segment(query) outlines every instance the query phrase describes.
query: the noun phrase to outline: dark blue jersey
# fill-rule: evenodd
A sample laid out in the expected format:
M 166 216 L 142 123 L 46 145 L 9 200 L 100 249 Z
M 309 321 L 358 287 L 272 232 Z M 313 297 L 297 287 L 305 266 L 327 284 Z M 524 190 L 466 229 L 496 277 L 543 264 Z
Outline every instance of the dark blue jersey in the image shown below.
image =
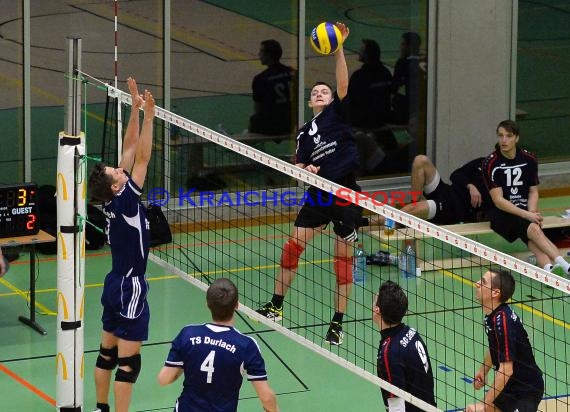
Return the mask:
M 350 78 L 348 90 L 348 94 L 350 103 L 350 119 L 353 126 L 365 128 L 375 128 L 383 126 L 385 122 L 389 119 L 391 108 L 391 99 L 392 75 L 383 63 L 379 61 L 376 63 L 366 63 L 359 69 L 354 72 Z
M 200 325 L 191 325 L 184 327 L 174 340 L 164 366 L 182 368 L 184 372 L 184 378 L 183 391 L 177 402 L 177 412 L 199 411 L 228 412 L 237 410 L 239 391 L 245 374 L 249 381 L 258 381 L 267 380 L 265 365 L 256 341 L 252 338 L 244 335 L 232 327 L 209 323 Z
M 529 187 L 539 185 L 538 172 L 538 165 L 535 155 L 523 149 L 517 149 L 515 157 L 512 159 L 505 158 L 498 149 L 488 156 L 483 162 L 483 175 L 487 186 L 489 190 L 500 187 L 502 189 L 503 197 L 521 209 L 528 210 L 528 205 Z
M 268 68 L 254 77 L 252 84 L 252 97 L 256 105 L 256 113 L 250 117 L 250 132 L 268 134 L 287 134 L 293 131 L 292 124 L 293 100 L 291 95 L 295 73 L 292 68 L 280 63 L 268 66 Z
M 524 328 L 520 319 L 507 304 L 502 304 L 490 314 L 485 316 L 485 331 L 488 337 L 490 355 L 494 368 L 498 370 L 501 362 L 513 362 L 513 373 L 508 382 L 506 390 L 513 395 L 526 395 L 530 393 L 542 393 L 544 385 L 541 371 L 536 363 L 526 330 Z
M 379 377 L 432 405 L 436 405 L 434 393 L 434 384 L 432 368 L 426 345 L 416 331 L 404 324 L 400 325 L 381 331 L 381 338 L 377 361 L 377 372 Z M 386 408 L 388 409 L 388 399 L 396 396 L 382 389 L 382 394 Z M 406 402 L 406 412 L 422 410 Z
M 463 213 L 461 221 L 477 221 L 480 212 L 489 208 L 493 204 L 482 174 L 482 163 L 485 158 L 481 157 L 469 162 L 457 169 L 451 174 L 450 178 L 452 185 L 452 189 L 460 201 Z M 469 190 L 466 186 L 469 184 L 473 184 L 481 194 L 481 205 L 478 209 L 471 206 L 471 198 Z
M 122 190 L 115 195 L 111 201 L 105 203 L 103 210 L 107 221 L 106 230 L 109 243 L 111 247 L 112 261 L 112 269 L 111 273 L 122 276 L 140 276 L 145 274 L 149 249 L 150 236 L 149 229 L 149 223 L 146 217 L 146 210 L 140 200 L 141 190 L 127 174 L 128 180 Z
M 358 154 L 355 140 L 351 126 L 348 119 L 348 97 L 340 101 L 335 91 L 333 102 L 325 107 L 323 111 L 300 128 L 297 138 L 296 163 L 301 163 L 307 165 L 312 164 L 320 167 L 318 175 L 334 182 L 355 173 L 359 166 Z

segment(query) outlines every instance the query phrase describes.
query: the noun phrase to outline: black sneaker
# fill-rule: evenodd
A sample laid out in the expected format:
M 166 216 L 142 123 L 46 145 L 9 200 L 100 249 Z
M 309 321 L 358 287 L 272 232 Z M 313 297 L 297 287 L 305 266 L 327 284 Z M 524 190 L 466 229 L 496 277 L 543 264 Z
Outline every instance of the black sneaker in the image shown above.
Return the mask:
M 262 307 L 255 311 L 268 319 L 278 322 L 282 320 L 283 314 L 283 308 L 278 308 L 274 306 L 272 302 L 268 302 Z
M 336 345 L 337 346 L 342 344 L 344 335 L 342 327 L 340 323 L 332 321 L 326 334 L 325 341 L 332 345 Z

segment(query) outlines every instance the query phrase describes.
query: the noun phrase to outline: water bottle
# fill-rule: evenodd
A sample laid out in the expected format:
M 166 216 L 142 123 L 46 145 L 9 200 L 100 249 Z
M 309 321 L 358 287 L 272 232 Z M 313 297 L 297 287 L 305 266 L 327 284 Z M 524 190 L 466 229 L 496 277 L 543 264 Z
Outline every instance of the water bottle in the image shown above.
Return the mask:
M 393 234 L 395 230 L 395 221 L 392 219 L 386 217 L 385 219 L 384 230 L 384 234 L 387 236 L 389 236 Z
M 416 277 L 416 253 L 412 243 L 407 243 L 399 258 L 399 262 L 398 266 L 402 277 L 409 278 Z
M 366 253 L 364 249 L 362 244 L 358 244 L 358 246 L 354 253 L 353 260 L 353 274 L 354 284 L 359 285 L 364 285 L 366 276 Z
M 395 230 L 395 222 L 394 220 L 387 217 L 385 218 L 384 229 L 384 234 L 387 236 L 389 236 L 393 234 Z M 393 201 L 389 204 L 393 207 L 394 206 L 394 202 Z

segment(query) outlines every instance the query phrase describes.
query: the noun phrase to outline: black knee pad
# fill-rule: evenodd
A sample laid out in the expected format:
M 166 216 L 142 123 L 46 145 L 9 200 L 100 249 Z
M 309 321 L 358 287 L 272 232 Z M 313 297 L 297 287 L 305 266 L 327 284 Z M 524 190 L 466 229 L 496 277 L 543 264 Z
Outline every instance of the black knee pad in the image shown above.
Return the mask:
M 119 369 L 117 369 L 115 376 L 115 381 L 120 382 L 134 383 L 136 382 L 141 369 L 141 354 L 137 354 L 129 357 L 118 358 L 118 363 Z M 130 367 L 130 371 L 125 370 L 120 368 L 123 366 Z
M 109 348 L 105 348 L 100 345 L 100 352 L 96 362 L 96 367 L 101 369 L 108 370 L 113 370 L 117 366 L 118 360 L 118 347 Z M 108 359 L 104 358 L 103 356 L 110 358 Z

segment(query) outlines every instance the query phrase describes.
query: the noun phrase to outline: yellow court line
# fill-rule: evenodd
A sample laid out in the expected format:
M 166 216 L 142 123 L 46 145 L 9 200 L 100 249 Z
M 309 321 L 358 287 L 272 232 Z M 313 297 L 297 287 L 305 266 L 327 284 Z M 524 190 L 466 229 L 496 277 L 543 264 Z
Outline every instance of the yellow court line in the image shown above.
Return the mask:
M 551 322 L 556 325 L 560 326 L 567 329 L 570 329 L 570 323 L 563 321 L 530 306 L 522 303 L 509 303 L 520 308 L 525 311 L 529 312 L 533 315 L 543 318 L 543 319 Z M 458 280 L 464 283 L 473 287 L 475 282 L 464 278 L 447 270 L 443 269 L 438 269 L 438 271 L 446 276 L 450 277 L 455 280 Z
M 30 302 L 30 298 L 29 293 L 23 291 L 4 279 L 0 279 L 0 284 L 2 284 L 14 292 L 14 294 L 22 297 L 28 302 Z M 58 314 L 52 311 L 40 303 L 36 301 L 35 306 L 40 310 L 42 314 L 47 315 L 52 315 L 56 316 Z

